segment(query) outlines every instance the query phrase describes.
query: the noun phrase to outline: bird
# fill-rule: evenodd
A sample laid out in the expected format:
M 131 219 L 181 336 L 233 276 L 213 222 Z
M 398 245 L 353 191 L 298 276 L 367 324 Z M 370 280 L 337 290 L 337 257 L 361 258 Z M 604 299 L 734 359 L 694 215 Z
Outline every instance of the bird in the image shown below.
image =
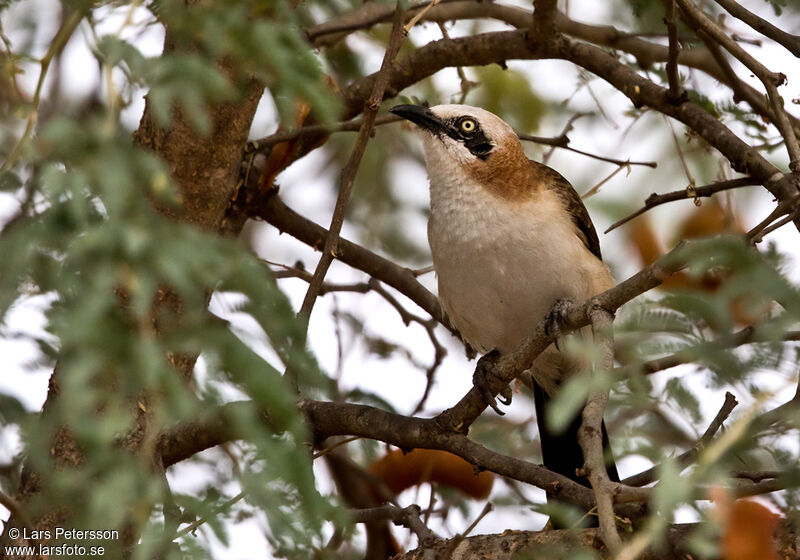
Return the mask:
M 393 107 L 390 112 L 413 123 L 423 142 L 425 161 L 430 183 L 430 211 L 428 223 L 428 238 L 438 283 L 438 296 L 446 315 L 468 345 L 481 353 L 507 353 L 516 349 L 561 302 L 582 302 L 616 285 L 608 268 L 603 262 L 598 237 L 588 212 L 576 191 L 561 174 L 544 164 L 529 160 L 514 129 L 498 116 L 482 108 L 450 103 L 431 107 L 405 104 Z M 552 344 L 532 364 L 534 398 L 544 466 L 587 487 L 589 482 L 576 472 L 585 465 L 577 435 L 582 419 L 579 412 L 564 431 L 554 431 L 547 422 L 548 409 L 559 386 L 579 366 Z M 603 436 L 609 479 L 620 481 L 610 452 L 608 435 L 603 424 Z

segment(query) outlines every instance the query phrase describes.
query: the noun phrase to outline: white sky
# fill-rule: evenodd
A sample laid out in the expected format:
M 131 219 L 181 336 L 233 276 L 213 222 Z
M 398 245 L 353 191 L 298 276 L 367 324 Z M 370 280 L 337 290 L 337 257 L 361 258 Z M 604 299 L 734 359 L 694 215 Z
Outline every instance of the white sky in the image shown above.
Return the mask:
M 417 361 L 429 363 L 434 355 L 426 334 L 418 324 L 405 328 L 396 312 L 375 293 L 363 295 L 343 294 L 318 299 L 309 328 L 309 343 L 326 372 L 337 369 L 338 351 L 332 314 L 335 306 L 366 318 L 365 330 L 414 350 Z M 43 335 L 43 315 L 49 298 L 38 296 L 21 301 L 9 312 L 0 345 L 4 368 L 0 378 L 0 391 L 17 396 L 32 410 L 38 410 L 44 401 L 50 369 L 30 365 L 38 360 L 38 348 L 25 337 Z M 666 126 L 661 118 L 650 117 L 635 125 L 633 132 L 618 140 L 629 121 L 622 113 L 631 107 L 627 99 L 599 79 L 591 85 L 613 121 L 590 125 L 579 120 L 571 135 L 573 147 L 622 159 L 649 160 L 663 152 Z M 377 359 L 346 334 L 341 384 L 345 388 L 359 387 L 382 396 L 403 412 L 411 412 L 425 387 L 424 374 L 400 357 Z M 318 174 L 324 163 L 320 154 L 315 152 L 286 170 L 279 179 L 286 204 L 320 224 L 328 225 L 334 201 L 329 178 Z M 589 207 L 601 200 L 644 200 L 649 193 L 682 189 L 687 183 L 674 157 L 660 160 L 657 171 L 635 166 L 629 176 L 619 172 L 589 203 Z M 439 335 L 450 351 L 440 368 L 424 414 L 433 414 L 451 405 L 470 388 L 473 363 L 467 361 L 458 343 L 440 328 Z M 84 97 L 94 90 L 100 74 L 87 45 L 88 33 L 77 34 L 66 48 L 64 83 L 68 97 Z M 576 75 L 571 65 L 560 61 L 509 63 L 511 67 L 524 69 L 539 95 L 558 102 L 575 89 Z M 319 255 L 286 235 L 279 236 L 271 226 L 258 224 L 255 248 L 266 259 L 292 265 L 299 257 L 311 271 Z M 231 546 L 214 545 L 218 558 L 261 558 L 266 544 L 262 535 L 263 520 L 258 517 L 231 527 Z M 583 192 L 613 170 L 614 166 L 558 150 L 549 162 Z M 508 529 L 528 529 L 541 527 L 544 518 L 528 512 L 525 507 L 500 508 L 483 519 L 476 532 L 498 532 Z M 747 47 L 755 56 L 789 75 L 789 85 L 781 89 L 786 100 L 800 97 L 800 70 L 794 59 L 779 47 Z M 600 237 L 605 256 L 619 281 L 637 271 L 622 229 Z M 406 163 L 397 168 L 397 185 L 403 199 L 422 205 L 427 201 L 427 180 L 423 168 Z M 775 207 L 763 189 L 755 188 L 746 206 L 739 209 L 750 228 Z M 788 226 L 767 238 L 795 257 L 789 275 L 800 282 L 800 265 L 796 257 L 797 232 Z M 606 21 L 603 4 L 587 0 L 570 0 L 571 15 L 586 22 Z M 201 481 L 203 469 L 193 465 L 172 469 L 171 480 L 177 491 L 189 491 Z M 701 395 L 707 420 L 716 413 L 723 395 L 707 388 L 701 376 L 693 376 L 691 387 Z M 269 100 L 263 100 L 253 126 L 253 137 L 263 136 L 275 129 L 274 108 Z M 679 203 L 664 206 L 650 213 L 661 230 L 666 230 L 688 207 Z M 12 429 L 0 429 L 0 464 L 19 451 L 19 439 Z M 135 39 L 146 56 L 160 53 L 161 34 L 156 28 Z M 335 262 L 327 278 L 333 282 L 363 281 L 363 274 Z M 50 0 L 31 0 L 13 5 L 3 16 L 4 23 L 34 3 L 39 13 L 52 13 Z M 286 280 L 281 285 L 298 309 L 307 285 L 299 280 Z M 139 95 L 122 115 L 126 127 L 135 128 L 144 105 Z M 429 25 L 415 29 L 410 38 L 416 45 L 441 37 L 437 27 Z M 510 419 L 521 422 L 531 417 L 528 400 L 518 398 L 508 411 Z M 596 106 L 584 88 L 570 103 L 569 111 L 596 110 Z M 369 63 L 377 70 L 382 56 L 369 41 L 354 36 L 353 44 L 369 53 Z M 441 72 L 436 79 L 442 90 L 459 93 L 454 69 Z M 621 476 L 633 474 L 649 463 L 635 457 L 620 461 Z M 774 399 L 779 402 L 791 396 L 790 380 L 775 376 L 765 382 L 777 388 L 787 385 Z M 557 135 L 563 126 L 563 119 L 547 118 L 536 135 Z M 15 202 L 5 193 L 0 194 L 0 222 L 14 213 Z M 426 244 L 424 224 L 421 220 L 408 226 L 421 245 Z M 427 488 L 415 496 L 412 490 L 402 496 L 404 504 L 415 501 L 427 505 Z M 763 2 L 751 1 L 743 4 L 772 20 L 772 14 Z M 52 22 L 45 20 L 40 31 L 40 47 L 53 35 Z M 599 233 L 609 225 L 609 219 L 598 211 L 591 211 Z M 451 532 L 463 529 L 467 524 L 456 513 L 449 521 Z M 323 468 L 317 468 L 322 492 L 332 489 Z M 38 74 L 32 71 L 24 76 L 23 84 L 31 90 Z M 543 501 L 542 493 L 526 487 L 528 498 Z M 430 273 L 420 280 L 435 291 L 435 278 Z M 451 29 L 452 37 L 470 31 L 465 25 Z M 224 314 L 225 305 L 217 300 L 211 306 L 217 313 Z M 402 303 L 421 316 L 425 313 L 401 297 Z M 674 370 L 658 376 L 660 384 L 676 374 Z M 744 391 L 735 392 L 745 408 L 748 399 Z M 505 485 L 498 479 L 494 492 L 506 493 Z M 108 32 L 117 31 L 118 19 L 107 24 Z M 531 146 L 529 154 L 536 158 L 544 151 Z M 4 26 L 12 41 L 21 34 Z M 353 238 L 353 230 L 345 224 L 344 236 Z M 702 170 L 693 170 L 702 185 Z M 476 504 L 471 515 L 475 516 L 483 504 Z M 715 161 L 721 157 L 713 152 L 707 156 Z M 743 32 L 746 37 L 756 37 L 754 32 Z M 433 527 L 446 535 L 444 526 Z M 7 516 L 0 507 L 0 519 Z

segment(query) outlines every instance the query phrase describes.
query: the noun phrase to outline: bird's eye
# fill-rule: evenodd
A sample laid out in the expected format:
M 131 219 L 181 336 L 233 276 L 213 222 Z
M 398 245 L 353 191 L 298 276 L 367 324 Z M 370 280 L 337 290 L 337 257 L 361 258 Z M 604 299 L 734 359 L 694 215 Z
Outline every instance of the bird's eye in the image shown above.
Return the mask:
M 463 132 L 467 133 L 471 133 L 475 131 L 477 125 L 475 121 L 471 119 L 465 119 L 460 123 L 460 127 Z

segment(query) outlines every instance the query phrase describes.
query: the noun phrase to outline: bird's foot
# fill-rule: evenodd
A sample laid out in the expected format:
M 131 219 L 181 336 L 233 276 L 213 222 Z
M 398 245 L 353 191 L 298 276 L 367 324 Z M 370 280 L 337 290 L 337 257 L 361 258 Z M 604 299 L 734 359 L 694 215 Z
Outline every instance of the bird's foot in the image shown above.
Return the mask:
M 554 343 L 557 349 L 560 351 L 559 341 L 563 334 L 564 328 L 567 324 L 566 318 L 570 310 L 574 307 L 574 303 L 568 299 L 560 298 L 555 302 L 546 316 L 545 333 L 554 337 Z
M 493 378 L 497 377 L 495 370 L 495 363 L 499 356 L 498 350 L 493 350 L 480 358 L 473 374 L 473 384 L 480 392 L 483 400 L 485 404 L 493 409 L 497 414 L 502 415 L 506 414 L 497 406 L 496 399 L 503 405 L 506 406 L 510 405 L 512 401 L 512 392 L 510 386 L 506 385 L 495 399 L 494 394 L 489 387 Z

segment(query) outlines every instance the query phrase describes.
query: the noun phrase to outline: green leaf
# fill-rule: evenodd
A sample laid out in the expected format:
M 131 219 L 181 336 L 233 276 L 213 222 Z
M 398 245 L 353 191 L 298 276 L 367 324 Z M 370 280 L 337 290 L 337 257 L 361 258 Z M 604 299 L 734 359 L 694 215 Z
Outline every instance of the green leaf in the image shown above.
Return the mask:
M 0 393 L 0 422 L 4 424 L 15 424 L 28 414 L 28 412 L 22 402 L 15 397 L 6 393 Z

